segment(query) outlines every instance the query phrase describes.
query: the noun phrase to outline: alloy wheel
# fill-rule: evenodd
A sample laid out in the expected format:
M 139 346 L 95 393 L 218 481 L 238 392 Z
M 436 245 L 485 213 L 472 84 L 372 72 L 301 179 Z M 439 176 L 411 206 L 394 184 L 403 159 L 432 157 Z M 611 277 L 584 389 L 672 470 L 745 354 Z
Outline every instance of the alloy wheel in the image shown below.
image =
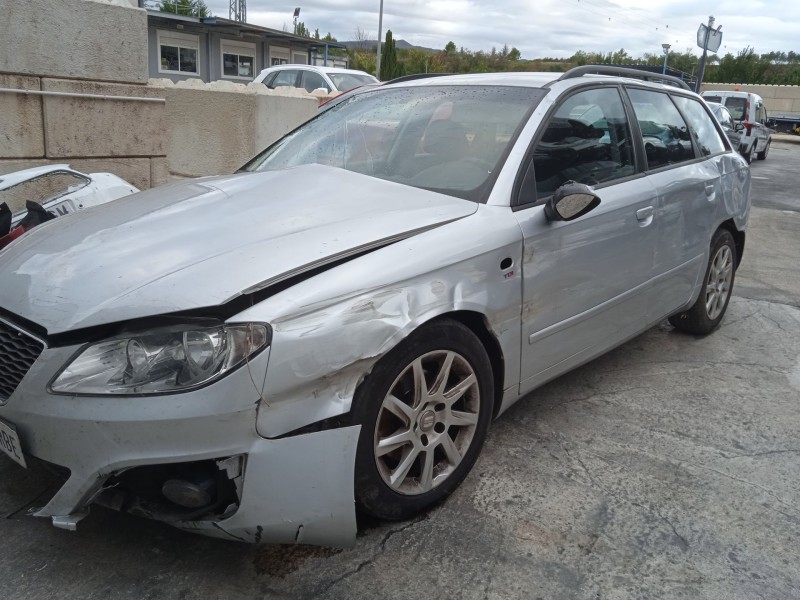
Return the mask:
M 730 290 L 733 274 L 733 258 L 731 250 L 728 245 L 724 245 L 719 248 L 710 265 L 708 277 L 706 285 L 706 296 L 705 300 L 706 310 L 709 319 L 714 320 L 721 314 L 725 306 Z
M 474 369 L 466 359 L 456 351 L 438 350 L 423 355 L 412 361 L 395 380 L 383 400 L 378 414 L 374 437 L 374 454 L 378 470 L 384 482 L 395 492 L 406 495 L 417 495 L 426 493 L 438 486 L 454 472 L 467 452 L 474 438 L 480 415 L 481 403 L 478 381 Z

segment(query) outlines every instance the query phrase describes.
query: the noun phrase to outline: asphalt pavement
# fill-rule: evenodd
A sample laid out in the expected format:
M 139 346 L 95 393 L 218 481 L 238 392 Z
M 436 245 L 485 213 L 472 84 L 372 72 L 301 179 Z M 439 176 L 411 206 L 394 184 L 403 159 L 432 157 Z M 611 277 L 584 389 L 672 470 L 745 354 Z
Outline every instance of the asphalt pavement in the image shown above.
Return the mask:
M 702 338 L 680 334 L 664 323 L 608 354 L 530 394 L 495 423 L 474 472 L 444 504 L 416 519 L 401 523 L 362 523 L 356 547 L 349 549 L 245 545 L 193 536 L 156 523 L 96 508 L 75 533 L 54 529 L 48 521 L 25 516 L 25 508 L 46 493 L 51 479 L 38 468 L 24 470 L 0 455 L 0 594 L 1 598 L 163 599 L 318 598 L 329 599 L 503 599 L 526 598 L 625 599 L 629 598 L 794 599 L 800 597 L 800 423 L 797 409 L 800 398 L 800 168 L 800 145 L 775 141 L 767 160 L 752 163 L 754 206 L 744 256 L 724 324 L 712 335 Z

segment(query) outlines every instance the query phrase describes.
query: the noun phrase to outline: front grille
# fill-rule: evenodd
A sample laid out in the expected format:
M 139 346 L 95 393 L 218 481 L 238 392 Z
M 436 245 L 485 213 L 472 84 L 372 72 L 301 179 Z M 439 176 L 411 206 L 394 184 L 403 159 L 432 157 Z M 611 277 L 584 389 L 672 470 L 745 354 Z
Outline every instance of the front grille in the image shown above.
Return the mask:
M 4 402 L 9 398 L 44 349 L 43 343 L 23 333 L 0 320 L 0 401 Z

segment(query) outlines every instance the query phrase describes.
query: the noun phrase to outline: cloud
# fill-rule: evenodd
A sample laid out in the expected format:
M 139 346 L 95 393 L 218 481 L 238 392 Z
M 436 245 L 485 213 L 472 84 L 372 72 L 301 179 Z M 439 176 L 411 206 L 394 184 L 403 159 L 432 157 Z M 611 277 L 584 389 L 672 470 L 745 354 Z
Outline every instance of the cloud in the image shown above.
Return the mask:
M 578 50 L 608 52 L 623 48 L 633 56 L 661 52 L 661 43 L 671 43 L 674 50 L 701 53 L 696 44 L 697 27 L 712 14 L 716 17 L 716 25 L 723 25 L 723 44 L 719 54 L 735 53 L 750 45 L 758 52 L 797 50 L 798 19 L 788 20 L 787 15 L 797 14 L 796 0 L 728 0 L 721 5 L 717 0 L 647 0 L 618 0 L 416 0 L 384 0 L 383 30 L 391 29 L 396 39 L 403 39 L 420 46 L 442 48 L 451 40 L 459 47 L 487 51 L 505 45 L 518 48 L 524 58 L 572 56 Z M 357 28 L 377 37 L 379 0 L 297 0 L 292 4 L 261 0 L 248 0 L 248 22 L 278 29 L 291 28 L 294 7 L 301 6 L 300 20 L 312 31 L 318 28 L 323 35 L 329 32 L 340 40 L 354 39 Z M 229 0 L 205 0 L 213 13 L 221 17 L 228 17 Z

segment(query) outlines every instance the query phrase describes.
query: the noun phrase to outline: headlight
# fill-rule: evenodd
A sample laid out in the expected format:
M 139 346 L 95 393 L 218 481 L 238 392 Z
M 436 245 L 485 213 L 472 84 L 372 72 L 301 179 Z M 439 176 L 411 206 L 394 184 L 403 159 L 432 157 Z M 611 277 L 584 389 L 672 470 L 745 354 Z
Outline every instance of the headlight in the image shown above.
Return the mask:
M 238 325 L 218 325 L 209 327 L 194 325 L 166 327 L 135 335 L 126 335 L 89 345 L 65 367 L 51 385 L 51 390 L 55 393 L 136 395 L 185 391 L 213 381 L 241 364 L 269 343 L 269 331 L 266 325 L 249 323 Z

